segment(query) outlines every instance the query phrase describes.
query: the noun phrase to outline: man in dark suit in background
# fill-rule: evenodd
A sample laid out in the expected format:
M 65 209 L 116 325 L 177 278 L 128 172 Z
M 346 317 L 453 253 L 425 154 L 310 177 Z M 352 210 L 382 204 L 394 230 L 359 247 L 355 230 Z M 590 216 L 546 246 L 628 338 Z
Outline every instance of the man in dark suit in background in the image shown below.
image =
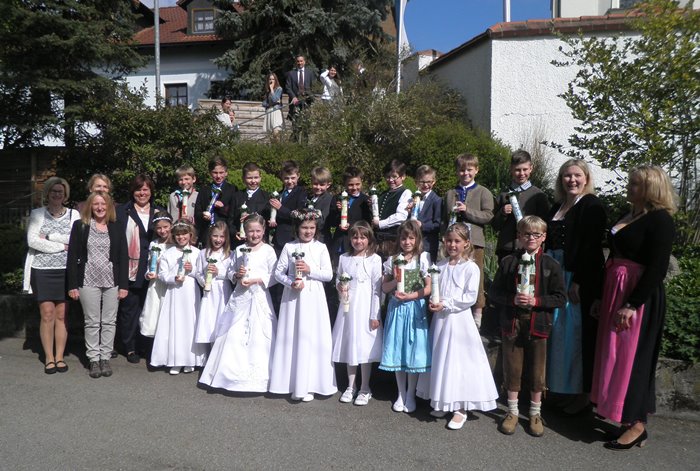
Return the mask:
M 313 99 L 312 87 L 316 79 L 315 75 L 310 69 L 306 67 L 305 57 L 299 54 L 296 58 L 296 68 L 287 72 L 286 77 L 285 90 L 289 98 L 289 118 L 292 122 L 293 132 L 292 138 L 295 139 L 298 135 L 297 119 L 299 112 L 312 103 Z

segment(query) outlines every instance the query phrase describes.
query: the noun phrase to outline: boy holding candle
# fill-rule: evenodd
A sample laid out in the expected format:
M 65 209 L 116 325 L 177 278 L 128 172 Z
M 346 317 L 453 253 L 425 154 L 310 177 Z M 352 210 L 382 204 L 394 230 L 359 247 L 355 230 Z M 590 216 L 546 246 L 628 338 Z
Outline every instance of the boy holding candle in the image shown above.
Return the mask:
M 478 157 L 472 154 L 466 153 L 458 156 L 455 160 L 455 169 L 457 174 L 458 182 L 455 188 L 448 191 L 445 198 L 446 202 L 444 219 L 447 227 L 457 221 L 467 223 L 470 233 L 470 241 L 473 248 L 473 258 L 480 271 L 479 289 L 476 303 L 472 308 L 472 312 L 477 328 L 481 327 L 482 312 L 486 302 L 484 290 L 484 249 L 486 245 L 484 231 L 484 226 L 490 223 L 493 218 L 494 204 L 494 198 L 491 192 L 486 188 L 477 184 L 475 179 L 479 171 L 479 162 Z
M 270 215 L 270 204 L 269 206 L 270 195 L 260 187 L 261 179 L 261 171 L 259 165 L 249 162 L 243 166 L 242 173 L 242 177 L 245 188 L 235 193 L 231 220 L 230 233 L 234 235 L 232 238 L 232 246 L 237 247 L 245 242 L 245 233 L 241 233 L 240 228 L 246 217 L 250 214 L 257 213 L 267 220 Z
M 516 240 L 516 225 L 520 217 L 534 215 L 546 220 L 549 209 L 549 204 L 545 194 L 530 182 L 530 178 L 533 168 L 533 164 L 530 154 L 524 150 L 517 150 L 511 155 L 510 172 L 512 181 L 509 187 L 499 195 L 496 204 L 496 210 L 491 225 L 498 233 L 498 239 L 496 247 L 496 254 L 500 260 L 504 257 L 517 251 Z
M 285 244 L 292 241 L 294 237 L 295 222 L 291 215 L 291 211 L 304 208 L 306 203 L 306 192 L 303 187 L 299 186 L 299 165 L 294 161 L 290 160 L 283 162 L 279 177 L 283 181 L 284 187 L 280 193 L 279 198 L 270 198 L 269 202 L 272 208 L 276 209 L 276 219 L 274 223 L 271 220 L 269 226 L 275 229 L 275 236 L 273 242 L 273 247 L 278 257 Z
M 332 176 L 330 170 L 325 167 L 314 167 L 311 172 L 311 194 L 309 198 L 308 203 L 313 205 L 314 209 L 320 210 L 321 215 L 317 222 L 317 239 L 321 242 L 326 243 L 331 240 L 330 226 L 327 222 L 334 198 L 332 194 L 328 191 L 332 182 Z
M 226 181 L 228 174 L 228 166 L 225 157 L 218 156 L 209 161 L 208 169 L 212 182 L 209 186 L 205 186 L 200 189 L 196 202 L 195 213 L 195 224 L 197 228 L 200 241 L 205 241 L 209 227 L 215 224 L 216 221 L 221 220 L 230 225 L 231 208 L 234 206 L 234 198 L 237 188 Z
M 431 167 L 427 165 L 421 165 L 416 171 L 415 175 L 419 198 L 414 197 L 413 201 L 408 205 L 412 214 L 411 219 L 416 219 L 421 229 L 423 240 L 423 245 L 424 251 L 429 252 L 432 262 L 436 262 L 439 243 L 439 236 L 442 222 L 443 204 L 443 200 L 432 189 L 436 180 L 436 171 Z
M 524 362 L 529 361 L 527 369 L 530 373 L 531 398 L 529 416 L 529 434 L 538 437 L 545 433 L 540 411 L 542 394 L 545 388 L 545 374 L 547 338 L 551 330 L 553 309 L 565 306 L 566 300 L 563 274 L 560 266 L 554 259 L 543 253 L 542 245 L 546 238 L 547 224 L 538 216 L 524 216 L 517 225 L 517 237 L 522 249 L 502 259 L 489 291 L 489 296 L 497 305 L 503 340 L 502 345 L 504 385 L 508 395 L 508 412 L 499 425 L 499 431 L 508 435 L 514 434 L 518 421 L 518 399 Z
M 325 225 L 330 229 L 332 226 L 336 228 L 329 246 L 330 255 L 334 267 L 336 267 L 338 262 L 339 256 L 351 250 L 350 241 L 348 235 L 349 227 L 356 222 L 363 220 L 371 224 L 372 218 L 371 208 L 369 198 L 362 190 L 364 174 L 359 168 L 352 166 L 347 166 L 343 174 L 344 191 L 347 195 L 347 227 L 341 224 L 342 201 L 339 199 L 335 205 L 331 205 L 331 211 Z
M 169 197 L 168 211 L 176 220 L 185 219 L 194 223 L 195 207 L 198 195 L 198 191 L 194 187 L 196 180 L 196 175 L 192 166 L 188 165 L 183 165 L 174 172 L 178 183 L 179 189 L 171 193 Z

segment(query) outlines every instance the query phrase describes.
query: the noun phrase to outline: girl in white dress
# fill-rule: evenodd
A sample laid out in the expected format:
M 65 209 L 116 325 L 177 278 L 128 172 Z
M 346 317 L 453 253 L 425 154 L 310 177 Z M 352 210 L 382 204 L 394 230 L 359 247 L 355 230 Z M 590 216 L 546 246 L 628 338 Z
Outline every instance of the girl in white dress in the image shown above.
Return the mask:
M 197 259 L 195 270 L 195 275 L 199 285 L 204 289 L 198 313 L 195 339 L 196 343 L 206 344 L 207 350 L 214 341 L 214 331 L 218 317 L 226 306 L 231 295 L 232 286 L 227 277 L 227 273 L 232 260 L 231 255 L 229 230 L 225 221 L 218 221 L 210 227 L 208 233 L 207 249 L 201 251 Z M 209 285 L 207 283 L 207 273 L 211 276 Z
M 449 412 L 453 413 L 447 428 L 454 430 L 460 429 L 466 421 L 466 410 L 495 410 L 498 395 L 486 353 L 470 308 L 475 304 L 479 287 L 480 269 L 471 259 L 472 247 L 469 241 L 469 228 L 463 223 L 456 223 L 448 228 L 444 237 L 444 249 L 447 256 L 438 265 L 439 285 L 440 300 L 436 303 L 430 302 L 428 307 L 433 314 L 431 329 L 432 343 L 432 368 L 430 373 L 420 380 L 423 387 L 423 379 L 429 379 L 429 395 L 419 387 L 419 395 L 431 400 L 432 416 L 443 417 Z
M 158 279 L 158 268 L 160 263 L 160 259 L 166 250 L 172 246 L 171 238 L 172 218 L 168 212 L 163 211 L 155 212 L 152 222 L 157 239 L 152 241 L 149 246 L 149 268 L 144 277 L 149 280 L 145 302 L 139 321 L 140 331 L 143 336 L 152 338 L 155 335 L 157 323 L 160 312 L 162 301 L 165 295 L 166 287 L 165 283 Z
M 286 244 L 283 248 L 275 270 L 275 279 L 284 286 L 273 357 L 270 385 L 270 392 L 278 394 L 291 394 L 293 400 L 312 401 L 315 393 L 323 395 L 331 395 L 337 392 L 332 359 L 332 341 L 329 314 L 323 283 L 331 280 L 333 275 L 329 254 L 326 245 L 315 240 L 317 225 L 316 218 L 320 217 L 320 210 L 292 210 L 291 217 L 298 221 L 297 239 Z
M 175 245 L 165 251 L 161 258 L 158 277 L 167 287 L 161 308 L 155 335 L 151 361 L 152 366 L 168 366 L 172 375 L 178 375 L 184 366 L 184 373 L 194 372 L 194 367 L 203 365 L 203 346 L 195 343 L 194 338 L 197 314 L 200 302 L 200 292 L 193 273 L 193 262 L 199 254 L 199 250 L 192 245 L 196 242 L 195 228 L 189 221 L 179 220 L 173 226 L 171 231 Z
M 262 216 L 255 214 L 247 217 L 244 223 L 246 238 L 246 244 L 237 248 L 233 255 L 234 259 L 229 268 L 227 277 L 237 284 L 225 309 L 218 319 L 214 333 L 215 341 L 199 382 L 213 387 L 242 392 L 268 392 L 272 352 L 277 326 L 277 322 L 268 288 L 275 283 L 273 273 L 277 259 L 273 248 L 263 242 L 265 231 L 265 221 Z
M 349 230 L 348 234 L 352 248 L 350 252 L 340 256 L 337 272 L 336 285 L 341 300 L 333 330 L 333 351 L 332 358 L 335 363 L 347 363 L 348 387 L 340 398 L 341 403 L 350 403 L 355 399 L 354 404 L 360 406 L 366 406 L 372 395 L 369 385 L 372 367 L 372 363 L 381 361 L 383 332 L 379 320 L 381 301 L 382 264 L 380 256 L 375 253 L 376 245 L 372 229 L 366 221 L 357 221 Z M 361 367 L 362 383 L 356 398 L 355 383 L 358 363 Z M 348 277 L 352 278 L 348 282 L 342 279 Z

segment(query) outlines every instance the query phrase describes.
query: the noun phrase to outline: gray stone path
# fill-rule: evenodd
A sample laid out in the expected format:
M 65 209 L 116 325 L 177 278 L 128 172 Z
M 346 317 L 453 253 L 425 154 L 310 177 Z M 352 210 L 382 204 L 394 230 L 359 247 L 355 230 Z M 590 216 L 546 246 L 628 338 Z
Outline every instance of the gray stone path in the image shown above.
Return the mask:
M 545 410 L 548 425 L 544 438 L 532 438 L 521 428 L 510 438 L 496 431 L 496 420 L 502 413 L 476 414 L 460 432 L 446 430 L 446 420 L 432 419 L 424 402 L 415 415 L 393 413 L 390 408 L 394 393 L 390 376 L 378 377 L 374 385 L 376 397 L 367 407 L 339 404 L 337 396 L 303 404 L 272 396 L 233 396 L 198 388 L 196 374 L 172 377 L 162 371 L 148 371 L 144 364 L 130 365 L 121 357 L 113 361 L 114 377 L 91 380 L 74 355 L 68 357 L 69 373 L 46 376 L 36 353 L 24 348 L 24 339 L 0 339 L 0 470 L 96 469 L 113 470 L 220 469 L 402 469 L 604 469 L 693 469 L 700 460 L 700 422 L 660 416 L 652 418 L 649 428 L 650 438 L 647 447 L 619 453 L 604 450 L 600 439 L 605 423 L 592 418 L 569 419 Z

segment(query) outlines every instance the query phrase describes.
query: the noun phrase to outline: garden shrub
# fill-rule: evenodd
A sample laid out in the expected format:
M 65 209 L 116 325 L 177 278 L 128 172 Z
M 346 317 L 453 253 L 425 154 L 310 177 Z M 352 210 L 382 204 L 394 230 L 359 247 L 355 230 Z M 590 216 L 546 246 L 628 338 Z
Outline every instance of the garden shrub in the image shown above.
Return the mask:
M 700 359 L 700 282 L 700 246 L 696 246 L 685 249 L 679 259 L 681 273 L 670 280 L 666 285 L 667 305 L 665 324 L 665 329 L 662 341 L 661 356 L 697 363 Z

